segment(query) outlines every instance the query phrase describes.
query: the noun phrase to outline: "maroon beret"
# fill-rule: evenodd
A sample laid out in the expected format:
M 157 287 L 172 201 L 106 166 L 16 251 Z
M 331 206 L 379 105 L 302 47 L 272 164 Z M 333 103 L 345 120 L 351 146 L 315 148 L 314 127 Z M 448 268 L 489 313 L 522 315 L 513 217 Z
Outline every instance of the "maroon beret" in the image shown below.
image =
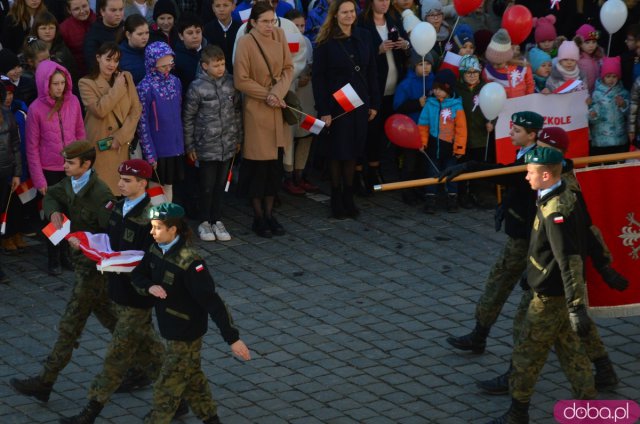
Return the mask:
M 566 152 L 569 146 L 569 138 L 565 130 L 559 127 L 548 127 L 542 129 L 538 134 L 538 141 L 542 142 L 551 147 L 561 150 L 562 152 Z
M 152 175 L 152 168 L 149 163 L 141 159 L 131 159 L 121 163 L 118 169 L 119 175 L 127 175 L 134 176 L 146 179 L 150 179 Z

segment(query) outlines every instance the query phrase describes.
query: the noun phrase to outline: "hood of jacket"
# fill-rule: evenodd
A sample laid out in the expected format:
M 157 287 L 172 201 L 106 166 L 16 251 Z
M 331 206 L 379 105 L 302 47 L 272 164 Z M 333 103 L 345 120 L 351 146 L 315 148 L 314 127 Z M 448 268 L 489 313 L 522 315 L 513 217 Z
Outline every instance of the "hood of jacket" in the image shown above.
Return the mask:
M 159 42 L 154 42 L 148 45 L 145 50 L 145 69 L 147 75 L 156 74 L 160 75 L 161 74 L 154 70 L 157 60 L 165 56 L 170 55 L 175 57 L 175 53 L 168 44 L 164 42 L 158 41 Z
M 50 96 L 49 89 L 51 76 L 57 71 L 61 71 L 65 75 L 66 81 L 64 92 L 63 95 L 65 101 L 71 93 L 72 87 L 72 80 L 69 71 L 63 66 L 51 60 L 45 60 L 38 65 L 35 76 L 38 94 L 38 98 L 50 105 L 55 105 L 55 100 Z
M 601 79 L 597 79 L 595 83 L 594 96 L 596 93 L 602 97 L 606 96 L 612 98 L 618 95 L 622 95 L 624 91 L 624 88 L 619 80 L 613 87 L 609 87 L 603 83 Z

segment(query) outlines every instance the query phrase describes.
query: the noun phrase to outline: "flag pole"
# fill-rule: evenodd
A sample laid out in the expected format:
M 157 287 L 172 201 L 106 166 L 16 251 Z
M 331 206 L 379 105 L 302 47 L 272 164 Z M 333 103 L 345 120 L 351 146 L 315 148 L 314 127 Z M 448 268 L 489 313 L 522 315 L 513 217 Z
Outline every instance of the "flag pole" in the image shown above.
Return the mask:
M 288 105 L 287 104 L 287 108 L 288 108 L 300 114 L 305 116 L 309 116 L 308 114 L 304 112 L 292 107 Z
M 336 117 L 334 119 L 332 116 L 332 121 L 336 120 L 341 117 L 349 113 L 350 112 L 344 112 L 342 113 Z
M 485 154 L 484 159 L 486 163 L 488 160 L 488 152 L 489 148 L 490 134 L 491 133 L 487 132 L 487 136 L 485 148 Z
M 228 192 L 230 185 L 233 173 L 232 172 L 233 167 L 234 163 L 237 154 L 237 150 L 236 152 L 233 156 L 232 159 L 228 174 L 227 179 L 227 181 L 225 187 L 225 192 Z
M 8 219 L 8 210 L 10 203 L 14 190 L 11 190 L 8 199 L 7 204 L 5 208 L 3 216 L 4 220 L 2 223 L 1 229 L 2 229 L 1 233 L 3 236 L 6 232 L 6 223 Z
M 454 34 L 454 32 L 456 28 L 459 21 L 460 16 L 457 16 L 456 20 L 452 29 L 451 30 L 449 38 L 447 41 L 447 45 L 450 43 L 452 38 Z M 444 16 L 442 19 L 444 20 Z M 446 49 L 446 44 L 445 47 Z

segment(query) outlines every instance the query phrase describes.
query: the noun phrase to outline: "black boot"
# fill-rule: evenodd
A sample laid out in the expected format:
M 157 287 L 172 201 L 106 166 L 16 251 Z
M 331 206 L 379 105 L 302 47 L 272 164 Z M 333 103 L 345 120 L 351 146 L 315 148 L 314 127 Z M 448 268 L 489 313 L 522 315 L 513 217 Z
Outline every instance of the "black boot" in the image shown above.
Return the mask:
M 512 369 L 511 363 L 510 366 L 505 373 L 494 378 L 489 380 L 481 381 L 476 384 L 479 389 L 486 393 L 490 395 L 504 395 L 509 393 L 509 377 L 511 373 Z
M 70 417 L 62 418 L 59 420 L 60 424 L 93 424 L 100 413 L 104 406 L 95 400 L 91 400 L 87 405 L 78 415 Z
M 24 395 L 34 397 L 43 402 L 47 402 L 51 393 L 53 384 L 45 383 L 40 376 L 23 379 L 12 378 L 10 381 L 11 386 L 18 392 Z
M 125 375 L 119 387 L 116 389 L 115 393 L 123 393 L 130 392 L 136 390 L 142 389 L 149 386 L 152 382 L 150 378 L 143 372 L 139 370 L 135 369 L 129 369 Z
M 343 203 L 345 211 L 347 217 L 354 218 L 354 219 L 358 216 L 360 212 L 356 206 L 354 200 L 354 194 L 353 187 L 345 186 L 343 194 Z
M 368 197 L 373 194 L 371 190 L 369 190 L 367 182 L 362 171 L 355 171 L 354 178 L 354 183 L 355 193 L 359 196 L 364 197 Z
M 48 241 L 47 242 L 48 264 L 48 274 L 54 276 L 58 276 L 62 274 L 62 269 L 60 261 L 60 250 L 59 246 L 55 246 Z
M 455 348 L 465 351 L 471 351 L 474 353 L 479 354 L 484 353 L 486 346 L 486 339 L 491 329 L 483 326 L 476 322 L 476 326 L 472 332 L 466 335 L 459 337 L 451 337 L 447 338 L 447 342 Z
M 266 238 L 271 238 L 272 234 L 271 230 L 265 218 L 259 218 L 255 217 L 253 222 L 252 229 L 258 236 Z
M 367 174 L 367 187 L 373 194 L 374 190 L 374 186 L 383 184 L 384 183 L 383 179 L 381 175 L 379 166 L 369 166 Z
M 214 416 L 209 418 L 203 421 L 203 424 L 222 424 L 220 420 L 217 415 Z
M 611 390 L 617 386 L 619 382 L 619 380 L 611 362 L 608 356 L 604 356 L 593 361 L 596 371 L 594 378 L 596 388 L 599 392 Z
M 520 402 L 512 398 L 512 402 L 510 407 L 506 414 L 489 422 L 488 424 L 529 424 L 529 415 L 528 411 L 529 407 L 529 402 Z
M 271 232 L 274 236 L 281 236 L 285 234 L 285 230 L 284 228 L 277 220 L 274 216 L 270 216 L 272 217 L 266 218 L 266 220 L 269 228 Z
M 344 208 L 343 199 L 343 194 L 342 190 L 338 187 L 332 187 L 331 192 L 331 207 L 332 217 L 335 219 L 346 219 L 346 213 Z

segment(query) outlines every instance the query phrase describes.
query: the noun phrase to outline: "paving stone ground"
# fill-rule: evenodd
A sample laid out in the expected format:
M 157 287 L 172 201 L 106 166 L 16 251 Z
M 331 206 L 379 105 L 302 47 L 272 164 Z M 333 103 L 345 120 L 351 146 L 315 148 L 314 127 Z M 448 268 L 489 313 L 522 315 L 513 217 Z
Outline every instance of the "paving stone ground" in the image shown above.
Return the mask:
M 434 216 L 425 216 L 419 208 L 403 205 L 398 193 L 382 193 L 368 199 L 357 199 L 363 214 L 356 220 L 338 221 L 328 218 L 328 206 L 317 198 L 282 196 L 283 204 L 276 212 L 288 234 L 266 241 L 250 232 L 250 211 L 245 202 L 230 196 L 224 221 L 233 238 L 230 242 L 196 243 L 205 253 L 219 291 L 231 309 L 242 336 L 252 351 L 253 359 L 245 363 L 233 358 L 213 324 L 204 340 L 203 367 L 210 380 L 224 424 L 405 423 L 483 423 L 507 410 L 509 398 L 482 395 L 474 383 L 505 371 L 511 348 L 511 321 L 520 292 L 517 288 L 491 334 L 486 354 L 480 356 L 451 351 L 445 340 L 448 335 L 462 335 L 472 329 L 474 305 L 482 290 L 485 276 L 504 242 L 505 234 L 494 232 L 491 210 L 463 210 L 455 215 L 440 211 Z M 68 367 L 62 372 L 47 405 L 16 394 L 8 384 L 10 378 L 37 374 L 56 337 L 56 327 L 70 290 L 72 273 L 53 278 L 46 274 L 46 254 L 43 242 L 32 239 L 30 249 L 18 256 L 1 256 L 0 260 L 12 281 L 0 288 L 0 424 L 57 423 L 59 416 L 75 414 L 85 405 L 88 386 L 101 364 L 109 336 L 92 316 Z M 640 400 L 640 317 L 596 320 L 622 382 L 618 390 L 601 398 Z M 537 385 L 531 408 L 531 423 L 553 423 L 553 406 L 557 400 L 571 398 L 568 383 L 552 353 Z M 151 388 L 130 394 L 117 394 L 105 408 L 97 423 L 138 423 L 150 408 Z M 177 422 L 198 424 L 199 420 L 192 414 Z

